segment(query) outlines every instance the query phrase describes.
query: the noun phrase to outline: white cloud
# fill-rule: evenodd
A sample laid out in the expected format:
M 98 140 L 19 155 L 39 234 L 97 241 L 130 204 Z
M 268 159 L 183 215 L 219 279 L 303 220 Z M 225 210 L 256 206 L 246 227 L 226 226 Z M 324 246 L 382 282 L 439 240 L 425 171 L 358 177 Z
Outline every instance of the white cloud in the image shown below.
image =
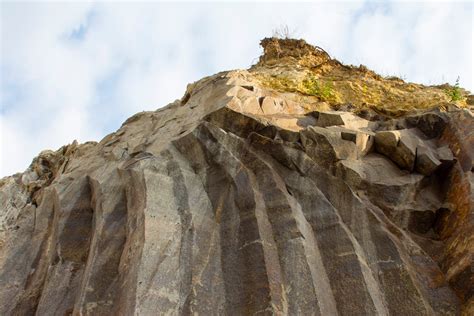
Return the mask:
M 472 29 L 473 18 L 472 11 L 472 4 L 459 2 L 451 3 L 444 2 L 438 3 L 413 2 L 415 3 L 391 3 L 366 12 L 359 17 L 353 28 L 352 43 L 353 54 L 351 58 L 356 60 L 385 75 L 400 75 L 405 77 L 410 81 L 419 82 L 427 84 L 437 84 L 447 82 L 454 83 L 457 77 L 460 76 L 462 86 L 467 87 L 472 91 L 474 86 L 472 67 Z
M 353 2 L 286 3 L 228 3 L 213 4 L 191 3 L 144 3 L 137 5 L 129 3 L 69 4 L 23 4 L 1 3 L 0 166 L 0 176 L 24 170 L 36 154 L 43 149 L 55 149 L 76 139 L 80 141 L 95 140 L 119 127 L 123 120 L 137 111 L 156 109 L 182 96 L 187 83 L 222 70 L 247 67 L 259 57 L 259 39 L 271 35 L 272 29 L 286 23 L 296 35 L 324 48 L 334 56 L 348 63 L 363 63 L 384 74 L 404 75 L 408 80 L 430 84 L 439 83 L 443 80 L 453 82 L 459 74 L 463 86 L 473 88 L 472 69 L 472 3 L 374 3 L 357 1 Z

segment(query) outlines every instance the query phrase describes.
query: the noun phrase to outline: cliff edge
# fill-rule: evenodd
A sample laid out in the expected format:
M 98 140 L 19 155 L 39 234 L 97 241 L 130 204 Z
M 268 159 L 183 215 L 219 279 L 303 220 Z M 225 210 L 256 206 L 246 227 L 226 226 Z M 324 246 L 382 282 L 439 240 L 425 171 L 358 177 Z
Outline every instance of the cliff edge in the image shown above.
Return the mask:
M 344 65 L 324 51 L 301 40 L 268 38 L 261 41 L 264 53 L 252 68 L 219 73 L 190 84 L 182 99 L 157 110 L 133 115 L 115 132 L 96 142 L 70 144 L 56 151 L 43 151 L 25 172 L 0 179 L 0 315 L 153 315 L 157 314 L 248 315 L 474 315 L 473 255 L 474 251 L 474 123 L 471 94 L 457 87 L 419 85 L 393 77 L 384 78 L 366 68 Z M 461 96 L 454 101 L 448 91 L 455 91 Z

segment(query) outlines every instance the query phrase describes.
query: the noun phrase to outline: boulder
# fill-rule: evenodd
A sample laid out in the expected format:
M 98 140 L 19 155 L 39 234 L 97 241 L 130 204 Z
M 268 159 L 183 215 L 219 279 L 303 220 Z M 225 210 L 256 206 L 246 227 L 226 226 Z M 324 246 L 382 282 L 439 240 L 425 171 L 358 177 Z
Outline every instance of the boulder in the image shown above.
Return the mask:
M 417 153 L 415 166 L 415 170 L 420 173 L 428 176 L 435 172 L 440 165 L 442 164 L 440 160 L 436 157 L 435 152 L 426 146 L 419 145 L 417 149 Z
M 320 111 L 318 117 L 317 126 L 323 127 L 343 125 L 347 128 L 352 129 L 367 129 L 376 126 L 376 124 L 367 120 L 357 116 L 351 112 L 335 111 Z
M 309 156 L 322 165 L 328 167 L 340 160 L 351 158 L 357 156 L 356 144 L 352 141 L 343 139 L 340 131 L 336 131 L 323 128 L 310 126 L 300 132 L 302 144 Z
M 411 116 L 406 119 L 409 125 L 417 128 L 424 133 L 427 137 L 432 138 L 439 137 L 442 133 L 447 123 L 447 117 L 441 113 L 432 112 L 428 112 L 420 115 L 415 116 Z
M 418 140 L 416 136 L 412 134 L 410 130 L 402 130 L 398 131 L 380 131 L 375 134 L 375 147 L 378 152 L 386 156 L 394 162 L 401 168 L 409 171 L 413 171 L 415 166 L 416 150 Z
M 271 97 L 266 96 L 268 97 L 263 97 L 260 102 L 260 106 L 263 113 L 263 114 L 268 115 L 272 114 L 281 113 L 283 112 L 283 108 L 282 101 Z
M 356 144 L 357 153 L 357 157 L 362 157 L 366 155 L 373 150 L 374 139 L 375 133 L 370 131 L 362 130 L 354 130 L 339 126 L 331 126 L 327 128 L 330 130 L 337 131 L 341 133 L 341 138 L 344 140 L 350 141 Z

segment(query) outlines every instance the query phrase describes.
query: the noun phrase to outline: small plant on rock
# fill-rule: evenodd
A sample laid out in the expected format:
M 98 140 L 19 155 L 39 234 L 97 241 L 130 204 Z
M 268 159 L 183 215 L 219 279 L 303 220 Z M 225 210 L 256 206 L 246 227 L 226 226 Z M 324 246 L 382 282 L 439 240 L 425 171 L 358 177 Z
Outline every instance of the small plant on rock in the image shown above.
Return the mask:
M 272 36 L 273 38 L 282 39 L 288 39 L 292 37 L 292 33 L 289 28 L 288 25 L 280 25 L 279 27 L 272 30 Z
M 460 77 L 458 76 L 456 80 L 456 81 L 455 85 L 445 90 L 446 95 L 451 99 L 449 100 L 453 102 L 455 101 L 459 101 L 463 99 L 463 97 L 459 83 Z
M 332 101 L 336 99 L 336 95 L 331 82 L 322 82 L 318 81 L 316 77 L 310 76 L 302 81 L 302 92 L 306 94 L 315 96 L 319 97 L 322 101 Z

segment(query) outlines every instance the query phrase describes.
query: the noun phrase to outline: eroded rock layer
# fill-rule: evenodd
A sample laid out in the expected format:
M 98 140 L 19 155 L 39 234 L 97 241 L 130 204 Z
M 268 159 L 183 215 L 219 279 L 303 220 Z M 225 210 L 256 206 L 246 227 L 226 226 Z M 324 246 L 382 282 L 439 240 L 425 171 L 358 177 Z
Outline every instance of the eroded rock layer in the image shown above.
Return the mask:
M 139 113 L 127 120 L 118 131 L 109 135 L 98 143 L 72 144 L 55 151 L 42 152 L 24 173 L 2 179 L 0 185 L 0 315 L 154 315 L 158 314 L 243 315 L 266 314 L 301 315 L 473 315 L 474 177 L 472 172 L 474 152 L 474 119 L 471 111 L 453 106 L 411 112 L 401 117 L 391 118 L 372 111 L 353 112 L 338 105 L 338 112 L 316 97 L 298 97 L 298 92 L 277 92 L 260 83 L 257 71 L 231 71 L 208 77 L 190 86 L 183 99 L 156 111 Z M 326 54 L 297 43 L 316 60 Z

